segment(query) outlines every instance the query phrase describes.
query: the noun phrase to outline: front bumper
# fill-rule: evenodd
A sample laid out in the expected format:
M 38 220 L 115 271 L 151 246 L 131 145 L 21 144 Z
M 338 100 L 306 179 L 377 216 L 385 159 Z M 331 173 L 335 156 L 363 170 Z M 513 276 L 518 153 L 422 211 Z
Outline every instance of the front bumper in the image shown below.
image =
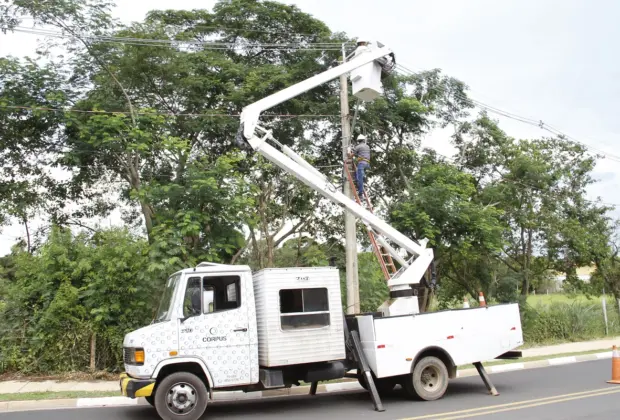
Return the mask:
M 134 399 L 140 397 L 150 397 L 153 393 L 156 381 L 153 379 L 137 379 L 129 377 L 126 373 L 122 373 L 119 379 L 119 383 L 122 395 Z

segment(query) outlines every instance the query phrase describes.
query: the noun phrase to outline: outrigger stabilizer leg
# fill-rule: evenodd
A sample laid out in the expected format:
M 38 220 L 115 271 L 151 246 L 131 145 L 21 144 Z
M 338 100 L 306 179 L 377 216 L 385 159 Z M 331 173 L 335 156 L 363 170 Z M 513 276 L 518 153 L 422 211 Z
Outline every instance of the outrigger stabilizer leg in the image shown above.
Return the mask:
M 488 390 L 490 394 L 494 396 L 498 396 L 499 394 L 494 386 L 491 381 L 486 371 L 481 362 L 475 362 L 474 365 Z
M 355 356 L 358 360 L 367 384 L 369 389 L 368 390 L 370 393 L 376 411 L 382 412 L 385 411 L 382 404 L 381 400 L 373 380 L 370 368 L 363 353 L 360 340 L 359 335 L 357 331 L 351 331 L 354 352 Z
M 381 401 L 380 397 L 373 380 L 370 368 L 363 352 L 358 331 L 353 330 L 349 330 L 346 320 L 346 314 L 344 317 L 344 328 L 346 345 L 350 350 L 359 372 L 360 369 L 365 378 L 368 388 L 375 410 L 376 411 L 381 412 L 385 411 Z
M 311 383 L 310 391 L 310 395 L 316 395 L 317 390 L 318 386 L 318 381 L 317 383 L 316 381 Z

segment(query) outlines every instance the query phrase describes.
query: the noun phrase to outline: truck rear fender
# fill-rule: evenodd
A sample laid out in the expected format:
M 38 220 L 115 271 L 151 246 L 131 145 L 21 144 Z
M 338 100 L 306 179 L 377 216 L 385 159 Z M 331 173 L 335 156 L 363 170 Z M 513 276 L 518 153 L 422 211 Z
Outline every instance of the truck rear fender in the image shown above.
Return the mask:
M 202 359 L 195 357 L 180 357 L 176 358 L 173 358 L 162 360 L 157 366 L 152 376 L 153 379 L 161 380 L 159 377 L 163 370 L 166 375 L 172 371 L 192 371 L 196 370 L 201 371 L 206 379 L 208 387 L 211 391 L 213 388 L 213 379 L 206 365 Z
M 444 349 L 440 347 L 436 346 L 430 346 L 421 350 L 417 355 L 412 363 L 411 370 L 412 372 L 419 360 L 425 357 L 429 356 L 433 356 L 439 358 L 445 365 L 447 369 L 449 374 L 449 378 L 455 378 L 456 376 L 457 368 L 452 358 L 448 352 Z

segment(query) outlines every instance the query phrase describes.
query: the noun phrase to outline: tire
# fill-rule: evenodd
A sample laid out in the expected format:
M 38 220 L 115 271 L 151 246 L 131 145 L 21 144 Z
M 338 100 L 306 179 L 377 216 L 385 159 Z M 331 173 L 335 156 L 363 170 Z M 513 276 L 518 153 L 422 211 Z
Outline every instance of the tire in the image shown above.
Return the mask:
M 431 401 L 439 399 L 443 397 L 447 389 L 449 380 L 449 373 L 444 363 L 438 358 L 432 356 L 428 356 L 421 359 L 415 366 L 412 373 L 404 380 L 403 387 L 408 396 L 412 398 L 417 398 L 426 401 Z
M 394 389 L 398 382 L 392 378 L 376 378 L 374 374 L 371 373 L 376 389 L 380 396 L 384 396 L 390 394 Z M 365 375 L 362 373 L 358 373 L 357 378 L 360 385 L 366 390 L 368 390 L 368 386 Z
M 208 401 L 208 394 L 206 385 L 200 378 L 193 374 L 185 372 L 177 372 L 165 377 L 157 386 L 156 392 L 154 398 L 155 407 L 159 416 L 164 420 L 198 420 L 204 413 L 207 407 Z
M 154 397 L 155 399 L 154 395 L 152 395 L 148 397 L 145 397 L 145 399 L 150 405 L 154 407 L 155 406 Z

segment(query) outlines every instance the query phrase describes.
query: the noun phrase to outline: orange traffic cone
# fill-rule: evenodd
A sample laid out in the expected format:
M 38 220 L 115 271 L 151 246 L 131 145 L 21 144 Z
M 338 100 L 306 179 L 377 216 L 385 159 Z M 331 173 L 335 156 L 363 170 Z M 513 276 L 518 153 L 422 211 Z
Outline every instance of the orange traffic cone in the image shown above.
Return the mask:
M 480 292 L 479 293 L 479 303 L 480 307 L 487 307 L 486 302 L 482 291 Z
M 470 308 L 469 302 L 466 296 L 464 297 L 463 308 Z
M 614 384 L 620 384 L 620 353 L 615 344 L 612 348 L 612 378 L 609 382 L 608 380 L 607 383 Z

